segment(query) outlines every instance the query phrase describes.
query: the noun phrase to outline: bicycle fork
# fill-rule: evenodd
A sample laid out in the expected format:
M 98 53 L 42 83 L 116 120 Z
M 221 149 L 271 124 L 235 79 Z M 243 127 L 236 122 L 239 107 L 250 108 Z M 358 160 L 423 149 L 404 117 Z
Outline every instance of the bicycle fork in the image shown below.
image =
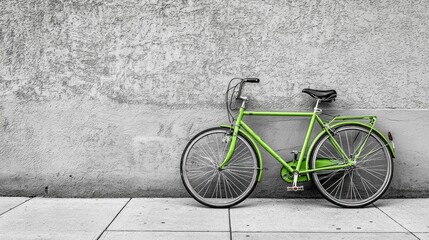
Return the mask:
M 243 99 L 242 107 L 240 108 L 240 112 L 236 121 L 231 139 L 231 144 L 229 148 L 228 152 L 223 162 L 219 165 L 218 169 L 222 171 L 225 167 L 230 161 L 233 154 L 235 150 L 237 140 L 239 131 L 240 125 L 239 125 L 242 119 L 245 108 L 245 103 L 247 100 L 248 99 Z

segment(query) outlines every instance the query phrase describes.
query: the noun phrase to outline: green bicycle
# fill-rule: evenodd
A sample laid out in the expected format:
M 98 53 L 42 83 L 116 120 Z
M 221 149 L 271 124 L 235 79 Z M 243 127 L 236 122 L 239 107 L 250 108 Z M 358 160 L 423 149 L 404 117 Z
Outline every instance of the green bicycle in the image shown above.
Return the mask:
M 336 116 L 325 122 L 319 116 L 322 111 L 319 107 L 319 102 L 332 102 L 337 96 L 335 89 L 326 91 L 310 89 L 302 90 L 317 100 L 313 112 L 274 112 L 246 111 L 246 105 L 248 98 L 241 95 L 245 83 L 259 83 L 259 79 L 255 78 L 238 79 L 238 83 L 231 87 L 231 83 L 237 80 L 237 77 L 229 82 L 226 94 L 226 101 L 228 117 L 231 124 L 204 130 L 193 137 L 187 145 L 182 155 L 180 170 L 183 183 L 190 195 L 199 202 L 210 207 L 231 207 L 241 202 L 250 195 L 257 183 L 261 180 L 263 164 L 259 144 L 282 165 L 281 174 L 282 179 L 293 186 L 286 187 L 288 191 L 302 191 L 304 186 L 298 186 L 299 182 L 313 181 L 321 195 L 334 204 L 344 207 L 362 207 L 372 203 L 383 195 L 391 182 L 393 171 L 393 160 L 395 152 L 392 136 L 389 131 L 387 138 L 375 128 L 376 116 Z M 277 116 L 306 117 L 311 119 L 301 152 L 294 152 L 295 160 L 287 162 L 267 144 L 243 121 L 243 116 Z M 319 124 L 322 130 L 309 145 L 311 135 L 315 122 Z M 241 100 L 238 116 L 234 119 L 232 111 Z

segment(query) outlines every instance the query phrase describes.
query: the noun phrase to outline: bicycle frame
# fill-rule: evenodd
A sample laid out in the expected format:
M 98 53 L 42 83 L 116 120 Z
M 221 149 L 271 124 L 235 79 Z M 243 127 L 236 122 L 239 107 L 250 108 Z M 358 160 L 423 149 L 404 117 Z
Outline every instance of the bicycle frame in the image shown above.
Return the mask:
M 319 115 L 321 110 L 317 108 L 319 101 L 318 101 L 313 112 L 270 112 L 248 111 L 245 110 L 245 101 L 240 109 L 240 110 L 235 124 L 230 147 L 224 161 L 220 164 L 219 168 L 224 169 L 228 164 L 234 152 L 238 133 L 244 131 L 247 137 L 250 137 L 252 141 L 256 141 L 261 146 L 271 155 L 290 173 L 296 172 L 300 175 L 306 174 L 309 181 L 309 173 L 324 170 L 333 170 L 345 168 L 352 166 L 356 163 L 356 160 L 359 156 L 363 147 L 368 139 L 372 131 L 374 131 L 383 136 L 390 148 L 391 152 L 394 158 L 394 152 L 392 147 L 382 134 L 374 128 L 376 120 L 376 116 L 338 116 L 333 118 L 327 122 L 323 122 Z M 308 128 L 297 164 L 295 169 L 290 166 L 280 155 L 261 139 L 243 120 L 243 116 L 269 116 L 274 117 L 278 116 L 287 117 L 301 117 L 310 118 L 310 123 Z M 337 141 L 333 138 L 334 133 L 331 128 L 331 124 L 335 121 L 344 121 L 340 123 L 353 123 L 364 124 L 360 122 L 350 122 L 350 120 L 370 120 L 370 125 L 364 125 L 370 128 L 368 135 L 357 149 L 356 153 L 353 157 L 353 159 L 348 156 Z M 304 160 L 304 157 L 308 150 L 311 150 L 315 142 L 324 133 L 328 134 L 330 141 L 337 152 L 346 160 L 344 164 L 340 165 L 337 164 L 333 165 L 331 161 L 327 160 L 326 162 L 320 161 L 314 169 L 308 169 L 308 158 Z M 308 146 L 314 127 L 316 121 L 322 129 L 322 131 L 313 141 L 312 145 L 308 149 Z M 306 160 L 306 167 L 301 169 L 303 161 Z M 260 162 L 260 166 L 262 169 L 262 162 Z M 258 180 L 260 180 L 261 175 L 260 175 Z M 333 126 L 339 125 L 338 123 Z

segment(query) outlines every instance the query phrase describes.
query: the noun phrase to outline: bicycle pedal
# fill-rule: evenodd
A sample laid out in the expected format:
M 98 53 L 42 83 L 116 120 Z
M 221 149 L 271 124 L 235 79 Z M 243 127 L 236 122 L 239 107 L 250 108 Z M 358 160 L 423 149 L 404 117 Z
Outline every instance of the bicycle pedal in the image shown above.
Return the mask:
M 287 191 L 292 191 L 296 192 L 297 191 L 304 191 L 304 186 L 291 186 L 293 187 L 289 186 L 287 187 Z

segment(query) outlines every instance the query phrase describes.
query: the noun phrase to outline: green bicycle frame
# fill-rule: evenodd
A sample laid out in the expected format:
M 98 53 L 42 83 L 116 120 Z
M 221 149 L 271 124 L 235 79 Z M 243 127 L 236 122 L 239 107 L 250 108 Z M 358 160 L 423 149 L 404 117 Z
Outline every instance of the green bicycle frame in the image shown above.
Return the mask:
M 376 120 L 376 116 L 338 116 L 325 123 L 319 116 L 320 110 L 316 108 L 313 112 L 268 112 L 246 111 L 243 105 L 240 109 L 235 125 L 233 128 L 233 135 L 231 139 L 231 144 L 228 152 L 224 160 L 219 167 L 220 169 L 224 169 L 228 164 L 234 152 L 236 144 L 238 133 L 242 132 L 248 137 L 250 137 L 252 142 L 256 141 L 261 146 L 281 164 L 290 173 L 296 172 L 300 175 L 307 174 L 307 178 L 309 179 L 309 173 L 324 170 L 334 170 L 349 167 L 354 165 L 371 133 L 373 130 L 381 136 L 390 148 L 390 151 L 393 157 L 395 156 L 393 147 L 391 145 L 381 133 L 374 128 Z M 242 120 L 244 115 L 255 116 L 273 116 L 296 117 L 302 117 L 311 118 L 310 122 L 296 167 L 295 169 L 293 168 L 278 154 L 267 144 Z M 310 151 L 312 149 L 318 139 L 325 133 L 329 136 L 329 140 L 335 149 L 346 161 L 343 165 L 323 165 L 310 170 L 308 167 L 308 156 L 306 160 L 306 166 L 302 169 L 301 167 L 308 149 L 308 145 L 316 121 L 322 129 L 322 131 L 313 141 L 309 149 Z M 357 150 L 355 156 L 354 154 L 353 159 L 347 155 L 338 142 L 334 139 L 332 127 L 347 123 L 358 124 L 368 127 L 370 130 L 367 136 Z M 363 124 L 362 122 L 350 121 L 351 120 L 370 120 L 370 125 Z M 258 180 L 260 180 L 262 172 L 262 161 L 260 158 L 260 163 L 261 171 Z M 332 125 L 333 121 L 342 121 L 342 122 Z M 259 149 L 257 149 L 259 156 L 260 157 Z

